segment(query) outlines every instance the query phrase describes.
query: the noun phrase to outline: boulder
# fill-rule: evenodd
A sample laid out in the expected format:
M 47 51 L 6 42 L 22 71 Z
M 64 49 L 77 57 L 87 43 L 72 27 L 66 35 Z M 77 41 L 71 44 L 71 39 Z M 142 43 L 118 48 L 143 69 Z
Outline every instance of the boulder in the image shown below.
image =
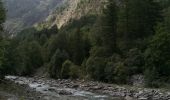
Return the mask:
M 59 91 L 59 95 L 72 95 L 72 93 L 68 91 L 64 90 L 60 90 L 62 91 Z

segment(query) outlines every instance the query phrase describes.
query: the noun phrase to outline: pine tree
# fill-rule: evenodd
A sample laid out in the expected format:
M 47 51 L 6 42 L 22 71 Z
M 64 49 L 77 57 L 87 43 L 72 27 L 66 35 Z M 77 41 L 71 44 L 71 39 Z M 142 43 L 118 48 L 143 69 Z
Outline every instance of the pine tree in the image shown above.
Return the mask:
M 3 29 L 2 24 L 5 20 L 5 11 L 3 7 L 2 1 L 0 0 L 0 77 L 3 76 L 1 74 L 3 74 L 3 69 L 4 71 L 3 64 L 5 60 L 5 49 L 6 45 L 5 42 L 2 37 L 2 33 L 1 33 Z
M 96 36 L 99 37 L 101 38 L 101 45 L 105 47 L 109 50 L 113 52 L 116 51 L 117 47 L 116 45 L 117 37 L 117 7 L 114 1 L 115 0 L 109 0 L 107 5 L 103 11 L 103 15 L 100 18 L 98 23 L 101 24 L 98 27 L 98 29 L 95 29 L 97 32 L 94 33 L 99 35 L 100 36 Z M 99 30 L 101 31 L 99 31 L 97 30 Z
M 121 11 L 122 11 L 121 16 L 121 28 L 119 30 L 123 31 L 124 35 L 125 35 L 126 39 L 137 39 L 142 38 L 142 39 L 147 36 L 154 34 L 154 28 L 157 23 L 157 22 L 161 20 L 161 15 L 160 10 L 161 12 L 160 5 L 159 7 L 158 2 L 156 2 L 153 0 L 123 0 L 123 5 Z M 123 29 L 125 30 L 120 30 Z
M 116 0 L 109 0 L 108 4 L 104 10 L 104 12 L 103 10 L 104 14 L 102 18 L 102 30 L 101 35 L 103 43 L 103 46 L 105 46 L 109 49 L 111 49 L 111 51 L 116 51 L 117 45 L 116 47 L 117 37 L 117 31 L 116 33 L 117 29 L 117 7 L 114 1 Z

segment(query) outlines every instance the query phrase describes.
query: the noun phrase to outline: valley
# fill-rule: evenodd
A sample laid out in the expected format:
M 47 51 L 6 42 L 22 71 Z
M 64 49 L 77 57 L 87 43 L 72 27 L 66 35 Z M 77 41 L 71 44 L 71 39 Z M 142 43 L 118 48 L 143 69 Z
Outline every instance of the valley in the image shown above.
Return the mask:
M 170 0 L 0 0 L 0 99 L 5 100 L 169 100 L 170 98 L 170 51 Z

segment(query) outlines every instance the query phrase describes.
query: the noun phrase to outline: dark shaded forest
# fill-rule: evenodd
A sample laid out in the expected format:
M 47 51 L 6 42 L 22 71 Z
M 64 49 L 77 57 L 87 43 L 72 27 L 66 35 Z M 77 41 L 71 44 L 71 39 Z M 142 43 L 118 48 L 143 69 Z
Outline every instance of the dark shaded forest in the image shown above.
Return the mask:
M 11 38 L 3 34 L 3 27 L 0 27 L 1 32 L 0 39 L 0 74 L 2 79 L 6 75 L 13 75 L 32 76 L 40 67 L 44 67 L 51 78 L 60 79 L 83 79 L 92 80 L 110 83 L 123 84 L 129 84 L 129 80 L 133 75 L 140 74 L 145 76 L 145 85 L 148 87 L 159 87 L 170 83 L 170 12 L 170 1 L 159 0 L 122 0 L 118 3 L 113 0 L 108 0 L 107 4 L 104 8 L 101 15 L 88 15 L 76 20 L 72 20 L 66 25 L 59 29 L 55 25 L 49 29 L 45 28 L 41 30 L 37 30 L 33 28 L 24 29 L 15 36 Z M 5 11 L 1 2 L 0 3 L 0 22 L 1 26 L 5 19 Z

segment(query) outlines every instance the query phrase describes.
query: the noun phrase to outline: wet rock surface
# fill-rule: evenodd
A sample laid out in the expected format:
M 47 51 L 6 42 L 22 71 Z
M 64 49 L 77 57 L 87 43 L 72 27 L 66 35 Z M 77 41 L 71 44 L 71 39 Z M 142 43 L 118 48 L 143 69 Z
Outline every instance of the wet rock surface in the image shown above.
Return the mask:
M 154 89 L 138 88 L 134 87 L 116 86 L 118 85 L 106 84 L 97 82 L 93 82 L 93 81 L 88 82 L 81 80 L 63 80 L 59 79 L 57 80 L 42 78 L 29 78 L 13 76 L 6 76 L 6 80 L 8 80 L 17 84 L 21 85 L 25 87 L 29 87 L 30 89 L 39 93 L 43 95 L 39 96 L 40 100 L 59 100 L 60 96 L 62 98 L 61 100 L 170 100 L 170 92 L 164 90 Z M 65 98 L 65 97 L 68 99 L 62 99 Z

